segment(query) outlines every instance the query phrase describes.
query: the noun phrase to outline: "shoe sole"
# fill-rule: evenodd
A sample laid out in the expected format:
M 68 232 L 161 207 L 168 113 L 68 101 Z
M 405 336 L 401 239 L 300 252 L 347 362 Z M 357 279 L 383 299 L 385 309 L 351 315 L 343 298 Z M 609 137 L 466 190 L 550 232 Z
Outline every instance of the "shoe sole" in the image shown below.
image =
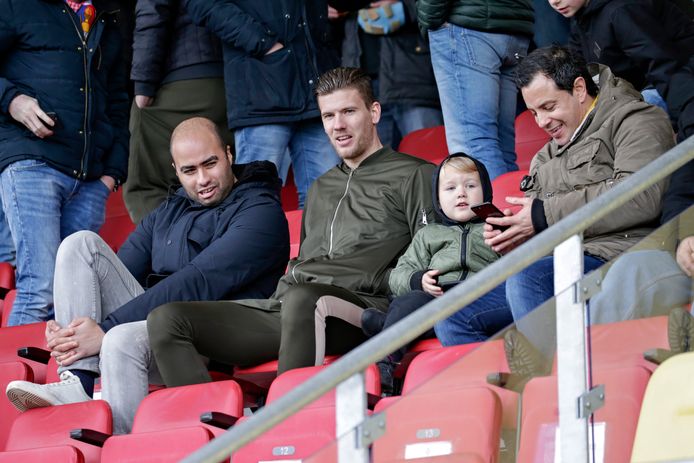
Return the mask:
M 8 389 L 6 393 L 9 400 L 13 405 L 16 408 L 21 412 L 23 412 L 29 409 L 53 406 L 53 404 L 45 399 L 32 393 L 19 389 Z

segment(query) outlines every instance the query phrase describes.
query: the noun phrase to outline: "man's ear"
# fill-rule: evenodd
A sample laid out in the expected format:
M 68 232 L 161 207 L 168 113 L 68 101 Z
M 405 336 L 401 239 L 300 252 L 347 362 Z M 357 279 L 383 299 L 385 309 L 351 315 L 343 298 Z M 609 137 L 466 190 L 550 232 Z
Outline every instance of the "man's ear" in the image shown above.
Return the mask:
M 573 92 L 578 98 L 580 103 L 584 103 L 588 95 L 587 91 L 587 87 L 584 78 L 579 76 L 574 80 L 573 87 Z
M 172 162 L 171 165 L 173 168 L 175 172 L 177 170 L 174 162 Z
M 228 160 L 230 164 L 233 164 L 233 155 L 231 151 L 231 147 L 230 145 L 226 145 L 226 155 Z
M 381 113 L 382 109 L 380 104 L 378 101 L 374 101 L 371 106 L 370 112 L 371 111 L 372 122 L 375 126 L 380 121 Z

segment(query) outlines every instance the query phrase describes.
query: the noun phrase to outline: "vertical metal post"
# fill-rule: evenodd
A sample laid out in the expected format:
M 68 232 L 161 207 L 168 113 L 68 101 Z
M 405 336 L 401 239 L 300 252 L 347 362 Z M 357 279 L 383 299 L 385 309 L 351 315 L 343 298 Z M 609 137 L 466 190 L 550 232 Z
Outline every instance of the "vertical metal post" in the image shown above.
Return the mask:
M 358 448 L 358 434 L 359 426 L 365 421 L 367 407 L 364 372 L 360 372 L 352 376 L 338 385 L 336 389 L 336 436 L 338 440 L 338 463 L 368 463 L 368 448 Z
M 580 418 L 578 412 L 579 397 L 587 391 L 586 347 L 585 340 L 585 302 L 572 288 L 583 277 L 583 244 L 581 235 L 574 235 L 556 247 L 554 251 L 554 283 L 556 299 L 557 351 L 559 430 L 561 446 L 560 453 L 562 462 L 567 463 L 571 462 L 588 463 L 588 424 L 586 418 Z

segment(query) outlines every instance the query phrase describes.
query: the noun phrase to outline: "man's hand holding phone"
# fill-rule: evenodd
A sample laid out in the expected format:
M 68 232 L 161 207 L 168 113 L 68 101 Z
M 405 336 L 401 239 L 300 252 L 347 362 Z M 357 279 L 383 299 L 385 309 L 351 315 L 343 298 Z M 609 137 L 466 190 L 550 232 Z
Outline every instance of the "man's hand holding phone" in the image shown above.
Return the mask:
M 529 239 L 536 234 L 532 221 L 531 215 L 533 199 L 524 197 L 507 197 L 506 201 L 511 204 L 516 205 L 520 205 L 521 209 L 514 215 L 510 209 L 504 209 L 502 217 L 494 216 L 488 216 L 485 221 L 487 222 L 484 226 L 484 233 L 485 243 L 498 253 L 505 254 Z M 503 231 L 497 227 L 506 227 Z

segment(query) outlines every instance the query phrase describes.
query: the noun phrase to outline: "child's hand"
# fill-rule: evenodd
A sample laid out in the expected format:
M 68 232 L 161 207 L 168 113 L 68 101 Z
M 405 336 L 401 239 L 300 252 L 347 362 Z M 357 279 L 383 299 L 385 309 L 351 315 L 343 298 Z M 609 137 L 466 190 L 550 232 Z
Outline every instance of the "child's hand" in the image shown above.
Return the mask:
M 439 270 L 430 270 L 423 274 L 422 281 L 422 287 L 425 292 L 435 297 L 441 296 L 443 294 L 443 290 L 437 285 L 437 279 L 436 277 L 440 274 Z

